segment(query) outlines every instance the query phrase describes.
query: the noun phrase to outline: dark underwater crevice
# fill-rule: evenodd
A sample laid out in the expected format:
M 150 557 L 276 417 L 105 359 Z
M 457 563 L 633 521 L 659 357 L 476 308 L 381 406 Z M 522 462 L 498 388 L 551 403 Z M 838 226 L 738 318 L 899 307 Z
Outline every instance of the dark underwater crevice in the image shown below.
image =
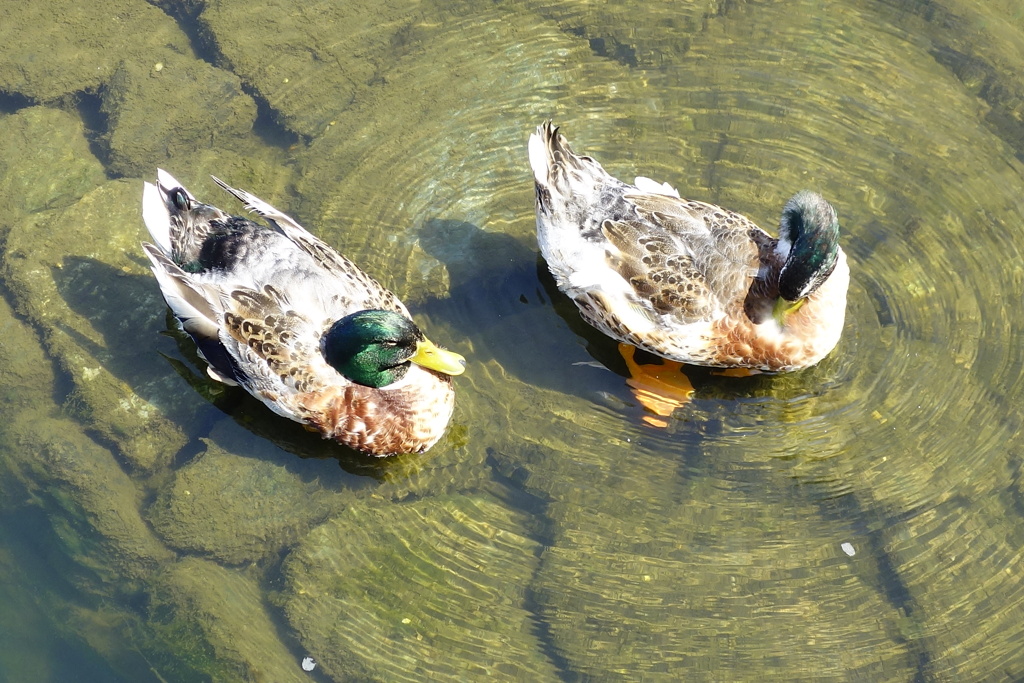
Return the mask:
M 289 129 L 280 122 L 278 113 L 255 88 L 243 80 L 241 89 L 254 100 L 257 108 L 257 116 L 253 125 L 253 133 L 262 141 L 271 146 L 286 150 L 298 144 L 309 144 L 309 139 Z
M 222 52 L 213 33 L 209 29 L 201 17 L 206 8 L 206 3 L 189 0 L 182 2 L 168 1 L 162 2 L 151 2 L 174 20 L 188 39 L 195 57 L 217 68 L 234 72 L 232 63 Z M 286 150 L 297 144 L 309 142 L 306 138 L 289 129 L 284 125 L 278 112 L 255 87 L 238 74 L 234 74 L 241 80 L 242 90 L 256 103 L 257 115 L 251 130 L 259 139 L 270 146 Z
M 102 97 L 100 92 L 79 92 L 68 97 L 63 108 L 74 110 L 82 121 L 86 138 L 90 151 L 100 162 L 106 171 L 108 177 L 113 178 L 109 169 L 110 153 L 105 138 L 109 130 L 109 117 L 102 107 Z
M 548 512 L 549 501 L 546 497 L 527 490 L 527 484 L 530 474 L 528 469 L 518 466 L 513 459 L 502 458 L 495 448 L 488 446 L 486 461 L 492 472 L 493 480 L 512 500 L 505 502 L 527 513 L 534 523 L 528 531 L 532 539 L 538 543 L 537 562 L 533 575 L 523 588 L 522 609 L 530 615 L 532 630 L 541 651 L 558 673 L 561 681 L 574 681 L 582 679 L 580 674 L 574 670 L 570 662 L 562 653 L 558 646 L 550 624 L 544 613 L 544 604 L 536 588 L 539 574 L 544 568 L 544 551 L 556 544 L 555 524 Z
M 32 99 L 19 93 L 13 93 L 0 91 L 0 115 L 12 114 L 36 104 Z
M 745 0 L 720 0 L 710 5 L 703 13 L 691 17 L 680 14 L 677 18 L 680 25 L 654 27 L 653 37 L 671 39 L 666 42 L 657 39 L 647 40 L 626 40 L 627 31 L 617 35 L 600 21 L 592 21 L 585 15 L 567 16 L 550 11 L 540 10 L 541 16 L 554 22 L 565 33 L 587 41 L 590 49 L 597 56 L 613 60 L 631 69 L 656 68 L 664 61 L 664 55 L 682 56 L 689 52 L 692 38 L 708 30 L 712 23 L 725 18 L 745 4 Z M 604 18 L 613 25 L 615 20 L 613 16 L 609 15 Z
M 70 374 L 66 372 L 48 351 L 42 340 L 42 331 L 18 311 L 17 304 L 17 299 L 10 290 L 5 277 L 0 277 L 0 296 L 6 303 L 11 312 L 12 317 L 30 331 L 41 349 L 51 368 L 54 379 L 54 384 L 51 394 L 54 406 L 64 406 L 74 390 L 74 383 Z M 7 252 L 6 237 L 0 240 L 0 249 Z M 6 226 L 0 225 L 0 231 L 6 232 Z

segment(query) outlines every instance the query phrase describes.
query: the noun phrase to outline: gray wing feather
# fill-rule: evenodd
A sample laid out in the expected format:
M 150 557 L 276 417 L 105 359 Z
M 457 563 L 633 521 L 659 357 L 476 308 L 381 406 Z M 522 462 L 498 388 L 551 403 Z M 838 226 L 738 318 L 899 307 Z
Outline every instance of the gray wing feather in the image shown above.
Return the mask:
M 219 340 L 219 315 L 210 297 L 218 297 L 217 293 L 210 290 L 192 279 L 155 245 L 143 242 L 143 248 L 151 262 L 151 268 L 158 282 L 165 301 L 190 335 L 202 337 L 211 340 Z
M 310 233 L 295 220 L 263 200 L 248 192 L 230 186 L 215 176 L 211 176 L 215 183 L 244 203 L 246 209 L 264 218 L 276 229 L 316 261 L 321 267 L 331 272 L 348 274 L 357 281 L 360 288 L 376 293 L 383 305 L 408 316 L 408 311 L 394 295 L 350 261 L 321 240 Z

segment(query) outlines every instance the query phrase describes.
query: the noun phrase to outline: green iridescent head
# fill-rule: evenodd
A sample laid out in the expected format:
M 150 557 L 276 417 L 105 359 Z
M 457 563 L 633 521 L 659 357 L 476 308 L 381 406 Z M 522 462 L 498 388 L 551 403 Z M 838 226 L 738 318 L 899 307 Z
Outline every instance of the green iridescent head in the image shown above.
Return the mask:
M 779 278 L 779 293 L 781 298 L 789 302 L 800 302 L 814 292 L 832 273 L 837 263 L 839 250 L 839 225 L 835 209 L 819 194 L 805 190 L 794 195 L 785 205 L 780 223 L 779 243 L 777 250 L 785 259 Z
M 440 348 L 429 341 L 412 321 L 396 312 L 383 310 L 363 310 L 336 321 L 324 336 L 323 351 L 326 361 L 345 377 L 356 383 L 375 388 L 383 387 L 403 379 L 411 362 L 447 375 L 460 375 L 465 369 L 465 361 L 461 355 Z

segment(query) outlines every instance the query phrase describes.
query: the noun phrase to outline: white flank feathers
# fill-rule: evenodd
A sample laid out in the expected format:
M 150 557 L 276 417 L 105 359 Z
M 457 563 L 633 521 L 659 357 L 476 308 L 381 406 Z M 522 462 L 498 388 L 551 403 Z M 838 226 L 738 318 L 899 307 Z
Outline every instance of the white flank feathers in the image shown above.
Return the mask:
M 547 151 L 539 133 L 534 132 L 529 139 L 528 148 L 529 159 L 536 183 L 547 185 L 548 181 L 549 160 Z
M 637 176 L 634 181 L 635 187 L 643 192 L 658 194 L 680 198 L 678 191 L 666 182 L 660 183 L 650 178 L 642 176 Z

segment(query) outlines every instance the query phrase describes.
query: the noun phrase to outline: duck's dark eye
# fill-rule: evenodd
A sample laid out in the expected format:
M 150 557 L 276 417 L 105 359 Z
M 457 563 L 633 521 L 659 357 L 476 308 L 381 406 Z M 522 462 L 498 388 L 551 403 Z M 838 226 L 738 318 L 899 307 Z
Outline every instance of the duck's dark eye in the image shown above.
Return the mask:
M 171 193 L 171 198 L 173 203 L 177 210 L 182 211 L 187 211 L 189 207 L 188 198 L 183 188 L 176 188 Z

